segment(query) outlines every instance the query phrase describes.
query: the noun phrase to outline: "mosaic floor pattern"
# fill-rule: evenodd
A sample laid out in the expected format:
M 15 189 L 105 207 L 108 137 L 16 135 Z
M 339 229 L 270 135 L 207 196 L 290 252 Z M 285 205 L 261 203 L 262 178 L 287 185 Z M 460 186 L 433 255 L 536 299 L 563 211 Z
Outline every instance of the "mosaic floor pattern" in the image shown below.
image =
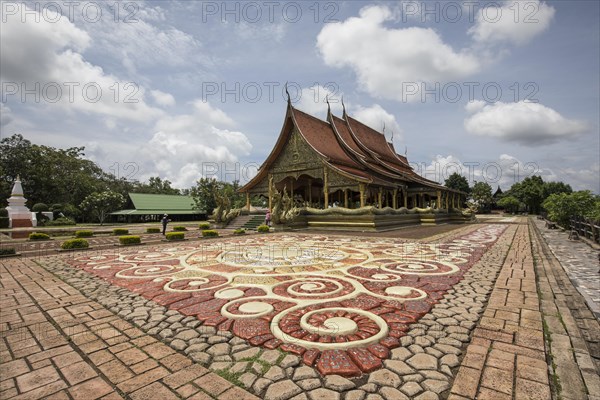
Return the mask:
M 409 327 L 427 313 L 501 235 L 507 225 L 485 225 L 468 232 L 435 243 L 409 242 L 396 239 L 329 236 L 302 234 L 270 234 L 203 242 L 125 249 L 112 253 L 78 256 L 71 260 L 71 264 L 166 307 L 197 318 L 205 325 L 228 331 L 254 345 L 271 349 L 278 348 L 300 355 L 306 364 L 315 367 L 323 374 L 354 376 L 380 368 L 392 349 L 398 346 Z

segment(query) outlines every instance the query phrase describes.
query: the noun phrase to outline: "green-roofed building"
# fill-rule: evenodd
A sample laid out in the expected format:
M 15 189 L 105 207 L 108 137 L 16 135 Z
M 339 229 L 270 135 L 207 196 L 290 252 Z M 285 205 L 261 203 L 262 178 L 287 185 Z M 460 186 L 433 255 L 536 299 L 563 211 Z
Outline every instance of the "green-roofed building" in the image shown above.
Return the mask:
M 140 193 L 129 193 L 129 198 L 125 209 L 111 213 L 117 220 L 126 222 L 147 221 L 159 221 L 164 214 L 168 214 L 170 218 L 175 221 L 192 220 L 202 220 L 206 219 L 206 212 L 202 210 L 198 210 L 194 208 L 194 199 L 190 196 Z

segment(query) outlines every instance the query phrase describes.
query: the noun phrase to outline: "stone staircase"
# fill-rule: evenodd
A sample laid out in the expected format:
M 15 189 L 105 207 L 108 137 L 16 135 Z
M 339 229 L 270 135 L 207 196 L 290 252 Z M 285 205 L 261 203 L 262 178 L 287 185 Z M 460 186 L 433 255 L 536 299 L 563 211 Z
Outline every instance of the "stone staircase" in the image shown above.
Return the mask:
M 237 229 L 242 228 L 248 230 L 255 230 L 260 225 L 264 224 L 265 220 L 265 216 L 261 214 L 262 215 L 245 215 L 239 216 L 230 223 L 227 228 L 233 229 Z

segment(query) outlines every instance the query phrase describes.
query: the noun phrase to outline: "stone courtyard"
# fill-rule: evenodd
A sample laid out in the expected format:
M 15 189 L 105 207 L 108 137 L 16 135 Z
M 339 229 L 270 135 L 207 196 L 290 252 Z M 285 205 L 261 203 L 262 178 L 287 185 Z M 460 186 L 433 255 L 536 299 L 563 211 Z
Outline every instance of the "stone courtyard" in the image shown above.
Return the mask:
M 559 261 L 543 249 L 546 245 L 534 223 L 523 216 L 491 222 L 428 229 L 424 239 L 410 230 L 368 235 L 313 232 L 257 234 L 128 247 L 115 246 L 49 256 L 2 260 L 1 287 L 0 398 L 94 398 L 293 399 L 505 399 L 599 399 L 599 322 L 576 289 L 559 285 L 564 282 Z

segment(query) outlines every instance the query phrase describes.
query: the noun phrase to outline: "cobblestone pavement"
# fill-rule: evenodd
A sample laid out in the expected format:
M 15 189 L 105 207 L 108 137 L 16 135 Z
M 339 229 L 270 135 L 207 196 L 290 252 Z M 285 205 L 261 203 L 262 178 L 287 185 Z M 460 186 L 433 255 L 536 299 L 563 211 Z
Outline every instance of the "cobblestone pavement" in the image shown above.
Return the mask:
M 0 398 L 41 398 L 53 393 L 59 398 L 137 398 L 183 398 L 346 399 L 351 400 L 476 398 L 550 398 L 551 389 L 531 245 L 527 224 L 472 224 L 431 238 L 428 242 L 381 238 L 284 234 L 215 240 L 212 245 L 242 241 L 247 247 L 199 247 L 201 242 L 117 249 L 2 262 Z M 85 378 L 71 380 L 63 370 L 77 363 Z M 62 350 L 75 353 L 80 359 L 67 362 L 56 361 Z M 93 381 L 93 389 L 78 393 L 74 388 Z M 52 376 L 40 381 L 39 374 Z
M 548 244 L 553 254 L 559 261 L 568 275 L 573 284 L 586 300 L 589 306 L 599 320 L 600 318 L 600 264 L 598 256 L 600 250 L 594 249 L 584 242 L 575 240 L 568 240 L 568 232 L 563 232 L 558 229 L 548 229 L 544 227 L 544 221 L 540 220 L 535 220 L 536 225 L 542 236 Z

